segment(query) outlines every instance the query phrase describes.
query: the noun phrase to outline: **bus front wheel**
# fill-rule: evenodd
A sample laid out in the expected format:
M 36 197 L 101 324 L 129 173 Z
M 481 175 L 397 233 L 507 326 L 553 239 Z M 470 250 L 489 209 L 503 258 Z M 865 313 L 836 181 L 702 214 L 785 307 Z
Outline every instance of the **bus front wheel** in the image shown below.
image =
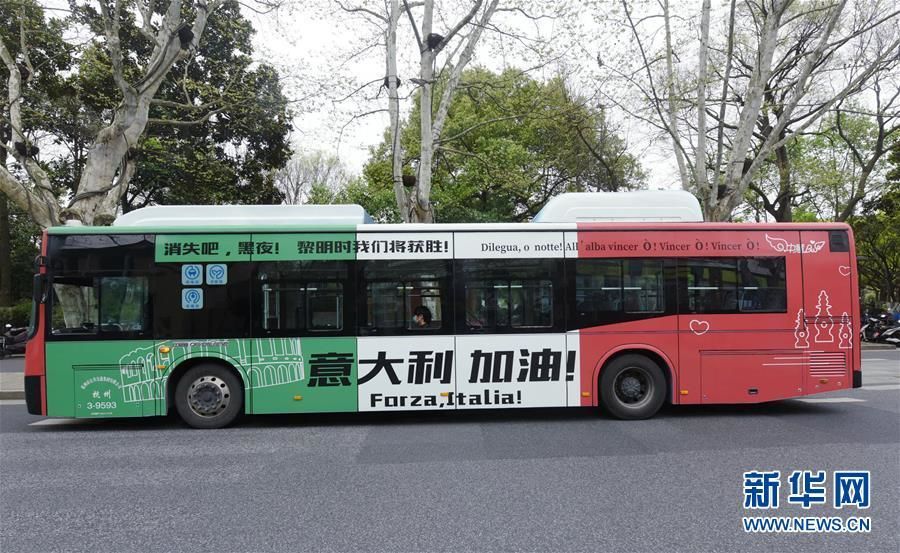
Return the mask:
M 241 411 L 243 403 L 243 386 L 235 374 L 223 366 L 214 364 L 202 364 L 188 370 L 177 383 L 175 394 L 175 406 L 180 417 L 191 427 L 208 429 L 225 427 L 233 422 Z
M 652 360 L 642 355 L 628 354 L 615 359 L 602 369 L 599 386 L 601 406 L 615 418 L 632 420 L 649 418 L 656 414 L 665 401 L 666 389 L 666 381 L 661 368 Z

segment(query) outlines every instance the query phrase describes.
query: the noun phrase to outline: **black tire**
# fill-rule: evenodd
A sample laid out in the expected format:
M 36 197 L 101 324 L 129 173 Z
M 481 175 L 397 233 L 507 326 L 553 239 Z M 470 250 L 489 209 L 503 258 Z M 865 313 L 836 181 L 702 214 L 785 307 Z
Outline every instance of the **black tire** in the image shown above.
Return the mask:
M 602 370 L 599 384 L 600 402 L 602 408 L 616 418 L 630 420 L 651 418 L 664 405 L 667 391 L 666 380 L 662 370 L 656 363 L 647 357 L 637 354 L 628 354 L 617 358 L 607 364 Z
M 235 373 L 224 366 L 210 363 L 199 365 L 188 370 L 178 381 L 175 391 L 175 407 L 181 419 L 191 427 L 205 429 L 222 428 L 234 422 L 243 409 L 243 385 Z

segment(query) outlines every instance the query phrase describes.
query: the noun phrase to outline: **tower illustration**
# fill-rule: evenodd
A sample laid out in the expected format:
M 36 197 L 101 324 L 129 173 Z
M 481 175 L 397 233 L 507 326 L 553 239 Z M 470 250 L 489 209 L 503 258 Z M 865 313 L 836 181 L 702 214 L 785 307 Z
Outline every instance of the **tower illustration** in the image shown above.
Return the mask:
M 828 295 L 826 291 L 822 289 L 818 297 L 816 320 L 815 324 L 816 328 L 815 343 L 830 343 L 834 341 L 833 331 L 832 333 L 833 323 L 831 320 L 831 307 Z
M 844 349 L 852 349 L 851 335 L 852 331 L 850 323 L 850 319 L 847 312 L 843 312 L 841 318 L 841 323 L 839 331 L 839 348 Z
M 794 332 L 795 336 L 795 348 L 809 348 L 808 335 L 808 329 L 806 325 L 804 311 L 801 307 L 798 311 L 796 319 Z

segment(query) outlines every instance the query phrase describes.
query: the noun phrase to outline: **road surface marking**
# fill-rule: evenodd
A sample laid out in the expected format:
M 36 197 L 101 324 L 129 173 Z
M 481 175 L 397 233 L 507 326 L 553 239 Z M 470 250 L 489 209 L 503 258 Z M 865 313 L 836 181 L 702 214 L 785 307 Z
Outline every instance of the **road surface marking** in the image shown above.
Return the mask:
M 863 386 L 863 390 L 876 390 L 880 391 L 887 390 L 900 390 L 900 384 L 880 384 L 878 385 L 871 385 Z
M 5 405 L 25 405 L 27 401 L 23 400 L 20 400 L 17 399 L 13 400 L 0 400 L 0 406 Z
M 837 398 L 826 398 L 804 399 L 799 399 L 798 401 L 809 403 L 841 403 L 862 402 L 866 402 L 867 400 L 856 398 L 835 397 Z
M 44 426 L 63 425 L 81 422 L 77 419 L 60 418 L 62 419 L 46 419 L 34 422 L 29 424 L 29 426 Z

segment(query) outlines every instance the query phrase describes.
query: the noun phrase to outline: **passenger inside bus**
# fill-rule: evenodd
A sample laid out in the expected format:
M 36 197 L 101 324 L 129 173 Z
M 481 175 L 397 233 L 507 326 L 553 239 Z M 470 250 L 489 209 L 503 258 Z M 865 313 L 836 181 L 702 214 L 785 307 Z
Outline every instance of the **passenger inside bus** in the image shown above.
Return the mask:
M 416 307 L 413 313 L 413 317 L 414 327 L 419 329 L 428 328 L 432 321 L 432 315 L 430 309 L 423 305 Z

